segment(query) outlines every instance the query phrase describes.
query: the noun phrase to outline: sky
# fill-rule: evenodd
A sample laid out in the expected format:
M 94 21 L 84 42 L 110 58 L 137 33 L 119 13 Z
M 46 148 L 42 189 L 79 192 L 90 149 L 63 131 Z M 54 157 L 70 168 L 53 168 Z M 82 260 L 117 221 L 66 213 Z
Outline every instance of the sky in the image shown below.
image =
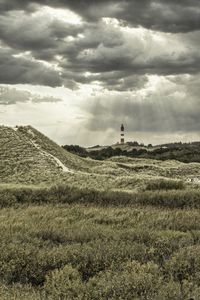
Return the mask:
M 12 126 L 19 125 L 32 125 L 61 145 L 74 144 L 85 146 L 114 144 L 119 141 L 119 130 L 122 122 L 125 126 L 126 141 L 136 141 L 144 143 L 160 144 L 177 141 L 187 142 L 200 140 L 200 0 L 66 0 L 37 0 L 33 1 L 21 0 L 0 0 L 0 124 Z

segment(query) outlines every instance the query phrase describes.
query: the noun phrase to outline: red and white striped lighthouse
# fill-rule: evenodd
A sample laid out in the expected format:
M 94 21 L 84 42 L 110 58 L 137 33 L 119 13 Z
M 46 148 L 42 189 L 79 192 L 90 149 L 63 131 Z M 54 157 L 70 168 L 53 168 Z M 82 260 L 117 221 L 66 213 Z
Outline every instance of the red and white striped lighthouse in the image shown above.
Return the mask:
M 121 131 L 120 134 L 120 144 L 124 144 L 125 142 L 125 137 L 124 130 L 125 132 L 124 126 L 122 123 L 120 130 Z

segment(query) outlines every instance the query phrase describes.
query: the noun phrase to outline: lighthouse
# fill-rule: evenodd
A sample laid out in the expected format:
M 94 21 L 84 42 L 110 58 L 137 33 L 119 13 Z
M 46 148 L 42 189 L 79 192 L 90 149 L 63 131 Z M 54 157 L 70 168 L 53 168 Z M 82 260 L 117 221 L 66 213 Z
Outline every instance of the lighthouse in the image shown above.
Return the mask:
M 124 126 L 122 123 L 120 130 L 120 144 L 124 144 L 125 142 L 125 137 L 124 133 L 125 129 L 124 130 Z

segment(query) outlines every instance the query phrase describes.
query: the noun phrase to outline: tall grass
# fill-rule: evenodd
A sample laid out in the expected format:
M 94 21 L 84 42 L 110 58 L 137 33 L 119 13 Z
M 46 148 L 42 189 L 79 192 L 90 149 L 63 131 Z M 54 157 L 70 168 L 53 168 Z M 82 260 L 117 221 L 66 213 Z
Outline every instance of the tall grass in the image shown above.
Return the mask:
M 175 188 L 182 186 L 178 183 L 174 185 L 170 185 L 170 190 L 153 190 L 156 185 L 150 185 L 151 191 L 148 186 L 146 191 L 137 192 L 113 191 L 102 191 L 91 189 L 74 187 L 63 184 L 59 184 L 48 187 L 35 187 L 13 186 L 14 187 L 5 186 L 0 188 L 0 206 L 3 207 L 20 204 L 43 203 L 83 203 L 87 204 L 91 203 L 104 206 L 113 205 L 127 205 L 131 206 L 136 204 L 141 205 L 148 205 L 173 208 L 180 208 L 189 207 L 200 208 L 200 195 L 199 190 L 189 189 L 178 190 Z M 176 189 L 171 190 L 172 186 Z

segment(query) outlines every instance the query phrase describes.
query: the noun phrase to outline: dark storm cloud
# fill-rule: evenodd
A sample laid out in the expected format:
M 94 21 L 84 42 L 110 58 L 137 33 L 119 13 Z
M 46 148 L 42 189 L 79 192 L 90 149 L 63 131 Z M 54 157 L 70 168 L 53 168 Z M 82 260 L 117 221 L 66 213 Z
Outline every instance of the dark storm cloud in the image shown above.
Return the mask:
M 100 81 L 104 87 L 116 89 L 126 90 L 135 86 L 130 78 L 134 75 L 136 77 L 145 76 L 145 74 L 158 74 L 160 75 L 183 74 L 187 73 L 192 74 L 198 73 L 200 68 L 200 57 L 198 43 L 200 36 L 200 32 L 196 32 L 195 35 L 186 34 L 168 36 L 165 34 L 156 41 L 150 32 L 146 31 L 143 38 L 141 32 L 134 32 L 128 33 L 120 31 L 119 28 L 99 22 L 97 25 L 89 27 L 83 33 L 85 37 L 76 39 L 64 47 L 62 55 L 67 56 L 68 60 L 64 60 L 60 63 L 63 68 L 71 71 L 70 76 L 75 80 L 83 83 L 95 81 Z M 89 71 L 92 75 L 86 78 L 83 76 L 85 71 Z M 123 81 L 127 82 L 123 86 L 119 83 Z M 141 80 L 136 80 L 141 83 Z
M 21 0 L 1 0 L 0 3 L 0 10 L 2 13 L 5 12 L 15 10 L 26 10 L 31 9 L 32 6 L 33 8 L 33 1 Z
M 54 86 L 58 86 L 63 85 L 59 75 L 57 71 L 52 70 L 43 64 L 35 61 L 26 59 L 22 57 L 16 57 L 16 53 L 8 49 L 0 48 L 0 83 L 7 84 L 23 84 L 27 83 L 31 84 L 46 85 L 54 87 Z
M 0 105 L 11 105 L 19 103 L 24 103 L 28 102 L 37 103 L 47 102 L 52 103 L 61 101 L 62 100 L 51 96 L 41 96 L 34 94 L 31 93 L 27 91 L 21 90 L 17 90 L 17 89 L 4 86 L 0 86 Z
M 115 17 L 124 21 L 134 26 L 142 26 L 146 28 L 168 32 L 186 32 L 200 29 L 200 5 L 199 0 L 182 0 L 184 1 L 176 0 L 145 0 L 103 1 L 77 1 L 69 0 L 67 5 L 79 14 L 90 20 L 94 20 L 103 17 Z M 59 1 L 62 6 L 65 1 Z M 51 5 L 54 1 L 50 1 Z
M 26 14 L 23 12 L 11 12 L 4 15 L 0 16 L 0 39 L 6 44 L 11 47 L 19 50 L 26 51 L 31 50 L 36 57 L 41 57 L 45 60 L 53 59 L 53 56 L 57 53 L 64 43 L 63 38 L 70 36 L 75 36 L 82 31 L 81 26 L 77 25 L 68 24 L 61 21 L 55 20 L 48 16 L 40 15 L 31 16 Z
M 3 45 L 10 47 L 13 51 L 6 53 L 1 49 L 0 66 L 1 70 L 0 83 L 26 83 L 56 86 L 63 85 L 72 89 L 78 89 L 80 84 L 89 84 L 97 81 L 104 89 L 122 91 L 142 89 L 146 82 L 146 75 L 151 74 L 165 75 L 176 74 L 194 74 L 199 72 L 200 63 L 199 44 L 199 19 L 200 9 L 199 0 L 166 1 L 162 0 L 137 0 L 111 1 L 99 0 L 95 1 L 83 0 L 78 1 L 64 0 L 53 1 L 0 0 L 0 9 L 3 13 L 0 17 L 0 38 Z M 68 24 L 58 19 L 54 19 L 43 11 L 43 14 L 38 14 L 43 5 L 48 5 L 57 8 L 67 8 L 82 16 L 84 21 L 80 24 Z M 142 27 L 165 32 L 183 32 L 171 37 L 175 35 L 161 33 L 167 41 L 163 47 L 163 41 L 159 42 L 153 36 L 154 32 L 146 30 L 144 35 L 133 32 L 125 32 L 123 25 Z M 31 56 L 34 60 L 21 57 L 13 57 L 12 54 L 22 53 L 29 50 Z M 109 17 L 118 19 L 121 23 L 116 24 L 103 22 L 101 17 Z M 59 66 L 60 72 L 54 70 L 41 63 L 40 60 Z
M 33 4 L 37 3 L 41 5 L 47 5 L 55 7 L 69 8 L 89 21 L 95 21 L 103 17 L 114 17 L 122 20 L 133 26 L 142 26 L 146 28 L 168 32 L 186 32 L 198 30 L 200 26 L 200 5 L 199 0 L 124 0 L 123 1 L 117 0 L 113 1 L 105 0 L 98 0 L 94 1 L 90 0 L 82 0 L 78 1 L 70 0 L 67 1 L 63 0 L 40 0 L 31 1 L 21 0 L 1 0 L 0 9 L 1 11 L 20 9 L 33 9 Z

